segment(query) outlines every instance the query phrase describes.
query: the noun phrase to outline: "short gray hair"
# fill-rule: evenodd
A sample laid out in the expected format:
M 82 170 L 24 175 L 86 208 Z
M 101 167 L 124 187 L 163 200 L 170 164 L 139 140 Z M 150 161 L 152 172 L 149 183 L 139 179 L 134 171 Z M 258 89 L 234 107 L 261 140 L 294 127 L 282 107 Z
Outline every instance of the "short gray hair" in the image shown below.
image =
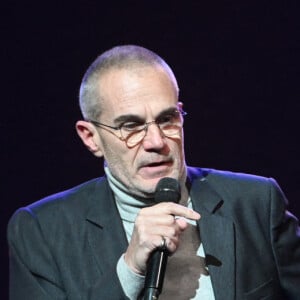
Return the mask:
M 162 58 L 152 51 L 140 46 L 132 45 L 124 45 L 115 47 L 105 52 L 97 57 L 87 70 L 82 80 L 80 88 L 79 99 L 80 109 L 85 120 L 96 120 L 99 118 L 101 111 L 101 99 L 102 101 L 101 91 L 99 91 L 99 82 L 101 75 L 114 68 L 117 69 L 131 69 L 140 66 L 147 66 L 162 67 L 168 74 L 173 82 L 178 94 L 178 87 L 177 82 L 172 70 Z

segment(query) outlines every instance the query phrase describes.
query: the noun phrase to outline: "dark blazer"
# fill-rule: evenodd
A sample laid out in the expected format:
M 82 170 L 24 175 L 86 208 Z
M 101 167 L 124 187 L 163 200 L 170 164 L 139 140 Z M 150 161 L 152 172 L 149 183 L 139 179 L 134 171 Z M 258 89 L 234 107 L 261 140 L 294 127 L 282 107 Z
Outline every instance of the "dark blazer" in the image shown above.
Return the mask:
M 116 263 L 127 247 L 126 237 L 107 179 L 103 178 L 95 179 L 67 191 L 49 197 L 18 210 L 11 219 L 8 228 L 8 239 L 10 251 L 10 300 L 45 300 L 50 299 L 89 300 L 126 299 L 116 273 Z M 274 180 L 256 176 L 204 169 L 188 168 L 189 187 L 194 209 L 202 215 L 198 224 L 215 295 L 216 300 L 265 299 L 300 299 L 300 231 L 296 218 L 286 211 L 286 201 L 280 189 Z

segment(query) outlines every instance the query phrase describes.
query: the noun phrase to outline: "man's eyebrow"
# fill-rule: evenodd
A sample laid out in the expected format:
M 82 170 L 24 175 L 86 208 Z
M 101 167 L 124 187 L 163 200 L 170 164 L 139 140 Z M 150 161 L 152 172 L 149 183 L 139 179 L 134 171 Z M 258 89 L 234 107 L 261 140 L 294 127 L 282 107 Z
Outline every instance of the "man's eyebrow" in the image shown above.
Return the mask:
M 128 114 L 126 115 L 122 115 L 118 117 L 115 120 L 114 118 L 114 122 L 117 126 L 126 122 L 139 122 L 143 123 L 144 121 L 144 119 L 137 115 L 132 114 Z
M 160 112 L 158 116 L 155 118 L 157 119 L 165 115 L 172 114 L 174 114 L 177 110 L 178 112 L 178 109 L 176 105 L 175 107 L 171 107 L 164 110 Z
M 132 114 L 125 114 L 127 115 L 122 115 L 113 120 L 116 125 L 119 125 L 126 122 L 141 122 L 141 123 L 145 122 L 145 119 L 142 117 L 138 115 Z M 176 106 L 175 107 L 171 107 L 164 110 L 159 113 L 155 118 L 156 119 L 158 119 L 163 116 L 169 114 L 171 114 L 177 111 L 178 109 Z

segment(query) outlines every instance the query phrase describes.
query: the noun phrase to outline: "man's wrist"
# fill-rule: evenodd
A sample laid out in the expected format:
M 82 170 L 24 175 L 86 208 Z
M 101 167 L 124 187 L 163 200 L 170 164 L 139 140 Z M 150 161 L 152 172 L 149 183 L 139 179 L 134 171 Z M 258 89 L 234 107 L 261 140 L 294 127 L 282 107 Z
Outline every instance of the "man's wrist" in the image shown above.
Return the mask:
M 124 253 L 120 258 L 117 264 L 117 274 L 124 292 L 128 298 L 133 299 L 137 299 L 138 296 L 143 288 L 144 284 L 145 276 L 141 274 L 134 272 L 127 264 L 124 258 Z

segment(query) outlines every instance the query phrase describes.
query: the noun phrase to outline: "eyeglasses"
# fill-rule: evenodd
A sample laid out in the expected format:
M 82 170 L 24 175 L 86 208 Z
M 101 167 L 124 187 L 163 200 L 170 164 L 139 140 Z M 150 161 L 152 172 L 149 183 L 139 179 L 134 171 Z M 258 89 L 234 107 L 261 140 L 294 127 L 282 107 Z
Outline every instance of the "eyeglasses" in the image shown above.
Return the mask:
M 109 130 L 107 130 L 117 136 L 120 140 L 124 141 L 129 148 L 133 147 L 142 141 L 146 135 L 148 128 L 151 124 L 156 124 L 161 131 L 165 137 L 172 137 L 178 134 L 181 130 L 183 126 L 183 118 L 187 113 L 180 109 L 175 109 L 169 112 L 164 113 L 160 116 L 156 120 L 144 123 L 139 122 L 135 121 L 128 121 L 116 127 L 108 125 L 92 120 L 87 120 L 96 126 L 100 128 L 106 129 L 107 128 L 120 131 L 120 137 Z

